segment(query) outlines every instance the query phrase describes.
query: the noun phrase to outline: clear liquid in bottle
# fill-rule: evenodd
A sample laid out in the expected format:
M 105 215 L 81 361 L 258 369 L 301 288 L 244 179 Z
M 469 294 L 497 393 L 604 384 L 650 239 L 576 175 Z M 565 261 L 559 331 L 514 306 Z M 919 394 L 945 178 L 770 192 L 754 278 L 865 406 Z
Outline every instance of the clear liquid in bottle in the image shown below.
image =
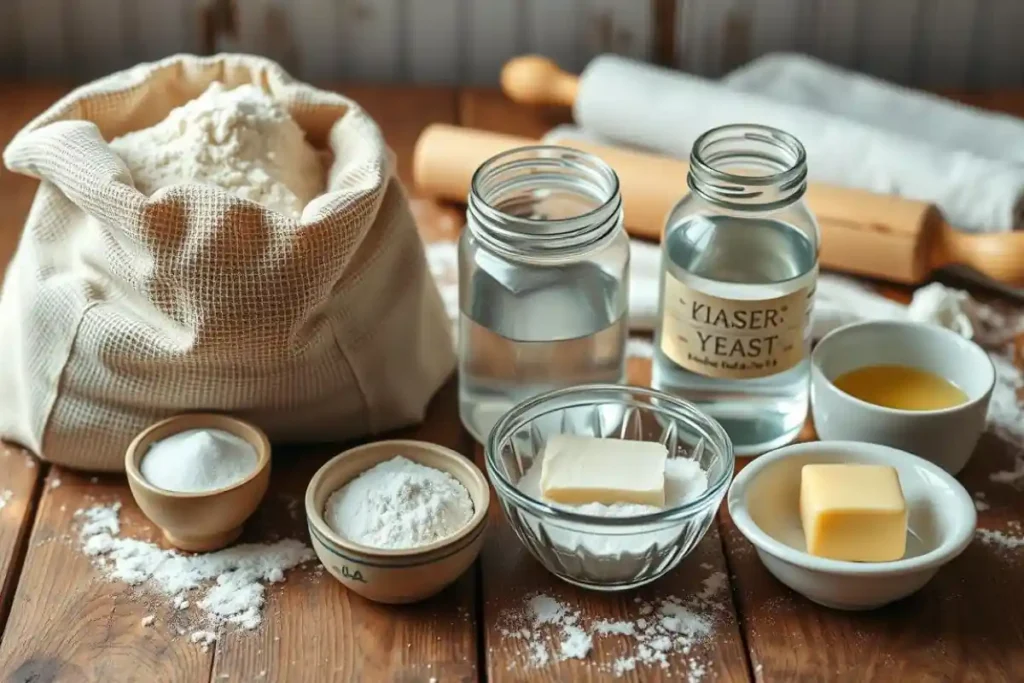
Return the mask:
M 692 401 L 723 425 L 733 442 L 737 455 L 756 454 L 794 440 L 806 419 L 809 382 L 810 307 L 818 269 L 816 246 L 802 230 L 781 221 L 762 217 L 692 215 L 675 225 L 669 226 L 664 237 L 661 284 L 661 309 L 667 316 L 674 305 L 689 316 L 683 334 L 689 338 L 689 354 L 662 342 L 671 331 L 664 322 L 659 328 L 653 363 L 652 386 Z M 742 378 L 713 375 L 744 373 L 735 367 L 760 367 L 780 359 L 779 373 L 766 369 L 746 371 L 756 376 Z M 681 352 L 694 358 L 689 369 L 677 362 Z M 785 320 L 791 331 L 780 333 L 775 325 Z M 788 336 L 793 342 L 789 353 L 780 351 Z M 707 358 L 716 359 L 705 367 L 696 364 Z M 671 293 L 666 303 L 666 282 Z M 694 326 L 694 319 L 708 326 Z

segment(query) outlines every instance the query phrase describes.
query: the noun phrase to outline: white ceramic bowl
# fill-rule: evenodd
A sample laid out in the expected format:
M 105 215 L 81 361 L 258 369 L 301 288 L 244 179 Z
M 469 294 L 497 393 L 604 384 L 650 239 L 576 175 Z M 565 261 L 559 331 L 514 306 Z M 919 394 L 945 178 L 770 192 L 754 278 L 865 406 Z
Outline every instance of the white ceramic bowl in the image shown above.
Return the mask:
M 921 323 L 888 321 L 850 324 L 833 331 L 819 341 L 811 356 L 811 406 L 816 432 L 821 440 L 856 440 L 886 445 L 913 453 L 939 465 L 952 474 L 958 473 L 968 462 L 985 427 L 987 411 L 995 381 L 995 371 L 988 354 L 974 343 L 945 328 Z M 899 410 L 867 403 L 837 388 L 832 381 L 847 372 L 870 365 L 901 365 L 927 371 L 949 380 L 967 394 L 968 402 L 945 409 L 920 411 Z
M 328 572 L 349 589 L 373 601 L 391 604 L 411 603 L 431 597 L 458 579 L 474 562 L 481 550 L 486 531 L 490 492 L 486 478 L 468 458 L 452 450 L 433 443 L 408 440 L 370 442 L 348 450 L 330 460 L 319 469 L 308 485 L 305 498 L 305 509 L 313 549 Z M 452 535 L 425 546 L 408 549 L 380 549 L 356 543 L 334 531 L 324 518 L 323 512 L 328 497 L 364 471 L 397 455 L 449 473 L 465 486 L 474 504 L 474 513 L 466 526 Z
M 972 540 L 977 517 L 972 499 L 962 485 L 940 467 L 914 455 L 885 446 L 863 442 L 808 442 L 782 448 L 755 459 L 736 476 L 728 495 L 728 507 L 735 525 L 754 546 L 764 566 L 781 582 L 815 602 L 835 609 L 860 610 L 876 608 L 915 593 L 944 565 L 959 555 Z M 861 463 L 890 465 L 896 468 L 908 507 L 907 553 L 903 559 L 891 562 L 863 563 L 818 558 L 807 553 L 799 513 L 801 466 L 816 463 Z

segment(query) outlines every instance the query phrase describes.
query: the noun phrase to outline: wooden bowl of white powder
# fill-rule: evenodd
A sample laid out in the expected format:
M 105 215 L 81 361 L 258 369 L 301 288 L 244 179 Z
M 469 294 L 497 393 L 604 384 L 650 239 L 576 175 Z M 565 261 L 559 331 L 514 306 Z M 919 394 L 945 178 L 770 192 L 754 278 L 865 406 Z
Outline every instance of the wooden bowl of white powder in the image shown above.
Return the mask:
M 489 485 L 480 470 L 465 456 L 437 444 L 407 440 L 373 442 L 346 451 L 326 463 L 313 477 L 306 491 L 305 506 L 313 548 L 326 569 L 346 587 L 373 601 L 392 604 L 416 602 L 434 595 L 456 580 L 476 560 L 483 542 L 490 496 Z
M 236 540 L 241 533 L 243 524 L 254 512 L 264 496 L 269 483 L 271 446 L 266 436 L 257 426 L 230 416 L 212 413 L 192 413 L 175 416 L 154 424 L 139 434 L 128 447 L 125 461 L 127 478 L 134 498 L 144 514 L 162 530 L 165 538 L 172 545 L 185 551 L 204 552 L 219 549 Z

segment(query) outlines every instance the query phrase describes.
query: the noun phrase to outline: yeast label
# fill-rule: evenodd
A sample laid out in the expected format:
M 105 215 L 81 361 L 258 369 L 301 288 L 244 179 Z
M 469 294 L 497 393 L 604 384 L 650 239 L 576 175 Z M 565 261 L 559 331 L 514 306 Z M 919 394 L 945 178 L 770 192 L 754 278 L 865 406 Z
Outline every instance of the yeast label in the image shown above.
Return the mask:
M 777 298 L 762 300 L 732 300 L 701 293 L 688 287 L 670 274 L 666 274 L 661 338 L 660 343 L 662 352 L 680 366 L 692 372 L 709 377 L 737 379 L 759 378 L 776 374 L 796 366 L 805 357 L 804 332 L 809 321 L 813 290 L 808 287 Z

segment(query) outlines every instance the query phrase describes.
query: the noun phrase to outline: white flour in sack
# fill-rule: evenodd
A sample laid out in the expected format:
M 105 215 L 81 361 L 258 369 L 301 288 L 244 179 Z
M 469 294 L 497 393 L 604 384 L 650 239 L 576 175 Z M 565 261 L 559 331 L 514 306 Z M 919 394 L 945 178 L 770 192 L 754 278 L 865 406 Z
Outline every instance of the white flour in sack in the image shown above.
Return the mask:
M 324 190 L 324 171 L 316 151 L 306 140 L 304 132 L 284 107 L 259 88 L 249 84 L 230 89 L 215 81 L 202 95 L 171 111 L 165 119 L 152 127 L 132 132 L 110 141 L 111 147 L 126 163 L 138 190 L 147 195 L 167 186 L 190 183 L 215 185 L 239 197 L 251 200 L 286 215 L 299 216 L 307 203 Z

